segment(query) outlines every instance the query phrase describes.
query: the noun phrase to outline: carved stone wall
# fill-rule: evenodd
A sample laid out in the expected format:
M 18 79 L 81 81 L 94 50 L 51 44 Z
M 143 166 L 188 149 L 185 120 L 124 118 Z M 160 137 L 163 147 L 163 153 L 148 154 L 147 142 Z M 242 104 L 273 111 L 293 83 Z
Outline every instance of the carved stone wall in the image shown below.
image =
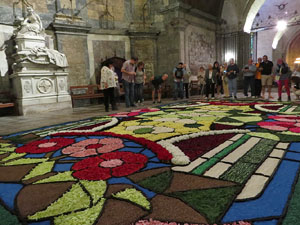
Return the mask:
M 216 59 L 216 41 L 215 32 L 206 30 L 206 29 L 189 25 L 191 26 L 188 26 L 185 32 L 186 57 L 186 62 L 189 66 L 192 72 L 195 73 L 198 71 L 200 66 L 204 66 L 206 69 L 208 64 L 212 64 Z

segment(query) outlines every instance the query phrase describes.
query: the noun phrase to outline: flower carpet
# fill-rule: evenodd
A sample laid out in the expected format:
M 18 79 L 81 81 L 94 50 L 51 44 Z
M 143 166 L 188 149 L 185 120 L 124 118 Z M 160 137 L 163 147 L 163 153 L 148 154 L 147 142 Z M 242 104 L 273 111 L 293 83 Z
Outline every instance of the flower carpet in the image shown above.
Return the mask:
M 36 225 L 77 225 L 81 224 L 92 225 L 134 225 L 218 224 L 239 225 L 251 225 L 300 224 L 300 184 L 299 180 L 300 158 L 300 106 L 281 103 L 247 102 L 192 101 L 120 113 L 36 129 L 0 137 L 0 224 L 11 225 L 23 224 Z

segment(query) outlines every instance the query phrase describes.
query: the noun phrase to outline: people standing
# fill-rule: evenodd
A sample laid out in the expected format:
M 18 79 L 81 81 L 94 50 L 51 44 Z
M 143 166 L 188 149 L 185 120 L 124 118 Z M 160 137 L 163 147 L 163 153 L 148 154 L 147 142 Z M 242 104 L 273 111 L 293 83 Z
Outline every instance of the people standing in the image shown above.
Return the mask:
M 184 90 L 186 98 L 189 98 L 189 86 L 191 73 L 189 69 L 187 69 L 187 65 L 185 63 L 183 66 L 184 71 L 183 80 L 183 82 Z
M 266 55 L 263 56 L 263 61 L 260 65 L 260 70 L 262 74 L 261 76 L 262 90 L 262 98 L 265 98 L 265 92 L 266 86 L 268 89 L 268 99 L 272 99 L 273 98 L 271 95 L 271 90 L 273 82 L 274 79 L 272 75 L 273 69 L 273 64 L 272 62 L 268 60 L 268 56 Z
M 217 70 L 213 68 L 214 67 L 210 64 L 209 64 L 205 74 L 206 91 L 206 98 L 209 99 L 209 95 L 211 92 L 211 97 L 214 98 L 215 90 L 215 85 L 217 81 Z
M 237 99 L 237 78 L 239 71 L 239 67 L 238 69 L 237 63 L 236 65 L 233 58 L 231 58 L 229 64 L 227 68 L 228 84 L 230 97 L 234 97 L 232 98 Z
M 157 91 L 158 101 L 158 103 L 161 103 L 161 94 L 162 84 L 166 79 L 167 81 L 168 75 L 169 74 L 163 74 L 165 75 L 158 76 L 154 76 L 151 78 L 151 82 L 153 87 L 152 88 L 152 98 L 153 104 L 157 103 L 155 101 L 155 95 Z
M 125 103 L 127 108 L 131 107 L 130 106 L 134 107 L 136 106 L 134 103 L 134 82 L 136 73 L 135 70 L 135 66 L 138 60 L 139 59 L 135 57 L 131 57 L 131 59 L 124 62 L 124 63 L 121 70 L 122 74 L 123 87 L 125 92 Z
M 183 77 L 185 73 L 185 71 L 183 67 L 183 63 L 181 62 L 180 62 L 177 67 L 175 67 L 173 71 L 174 83 L 174 100 L 177 100 L 178 97 L 182 99 L 183 99 Z
M 135 82 L 134 89 L 135 87 L 135 100 L 137 104 L 143 104 L 143 90 L 145 82 L 146 77 L 144 68 L 144 64 L 143 62 L 139 62 L 137 65 L 136 71 Z
M 256 69 L 255 82 L 255 94 L 256 98 L 260 98 L 261 96 L 262 87 L 261 78 L 261 70 L 259 69 L 260 67 L 261 62 L 262 64 L 262 58 L 259 57 L 257 63 L 256 62 L 256 67 L 257 71 Z
M 216 84 L 217 94 L 217 98 L 220 98 L 221 97 L 222 83 L 222 74 L 221 72 L 219 63 L 217 61 L 214 63 L 213 70 L 217 71 L 216 72 Z
M 244 66 L 243 70 L 244 80 L 244 96 L 247 97 L 248 97 L 248 93 L 249 87 L 250 85 L 251 93 L 251 97 L 254 98 L 255 98 L 255 76 L 257 69 L 255 65 L 254 66 L 253 61 L 254 60 L 250 59 L 248 60 L 248 64 Z
M 278 59 L 277 62 L 276 71 L 275 69 L 276 76 L 279 76 L 278 87 L 278 101 L 281 101 L 282 89 L 282 88 L 284 85 L 288 96 L 288 101 L 291 101 L 290 90 L 289 84 L 291 73 L 291 72 L 287 64 L 287 63 L 284 62 L 283 59 Z
M 115 73 L 113 70 L 113 62 L 110 60 L 108 60 L 106 64 L 102 67 L 101 72 L 101 78 L 100 85 L 100 89 L 103 90 L 104 95 L 104 99 L 105 111 L 108 112 L 109 110 L 109 102 L 110 102 L 112 106 L 112 110 L 117 110 L 115 98 L 114 93 L 114 89 L 117 85 L 116 84 L 116 78 Z
M 199 90 L 199 95 L 202 96 L 204 95 L 204 91 L 205 87 L 204 89 L 206 83 L 205 82 L 205 70 L 203 66 L 202 65 L 199 69 L 197 76 L 198 80 Z
M 228 79 L 227 70 L 228 64 L 226 63 L 224 63 L 221 69 L 221 73 L 223 73 L 222 79 L 223 77 L 223 83 L 222 81 L 223 85 L 224 95 L 225 98 L 229 98 L 230 93 L 229 95 Z

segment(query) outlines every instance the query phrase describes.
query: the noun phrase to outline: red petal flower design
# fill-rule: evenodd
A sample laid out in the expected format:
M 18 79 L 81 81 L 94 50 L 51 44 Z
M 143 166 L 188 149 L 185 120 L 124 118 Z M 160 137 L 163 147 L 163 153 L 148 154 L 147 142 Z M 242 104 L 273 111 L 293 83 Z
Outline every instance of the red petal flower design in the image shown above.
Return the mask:
M 269 119 L 273 119 L 277 121 L 275 121 L 259 122 L 258 125 L 263 128 L 275 131 L 290 131 L 294 133 L 300 133 L 300 117 L 298 116 L 282 115 L 278 115 L 280 116 L 269 116 Z
M 77 178 L 83 180 L 106 180 L 112 177 L 121 177 L 129 175 L 143 168 L 148 160 L 146 156 L 142 154 L 140 154 L 129 152 L 109 152 L 111 153 L 106 153 L 100 156 L 92 157 L 83 160 L 79 162 L 74 164 L 72 168 L 75 171 L 72 175 Z M 120 160 L 124 163 L 119 163 Z
M 26 153 L 37 154 L 46 153 L 58 150 L 69 145 L 74 143 L 74 141 L 73 139 L 65 138 L 51 138 L 53 139 L 48 139 L 35 141 L 27 144 L 16 149 L 16 153 Z

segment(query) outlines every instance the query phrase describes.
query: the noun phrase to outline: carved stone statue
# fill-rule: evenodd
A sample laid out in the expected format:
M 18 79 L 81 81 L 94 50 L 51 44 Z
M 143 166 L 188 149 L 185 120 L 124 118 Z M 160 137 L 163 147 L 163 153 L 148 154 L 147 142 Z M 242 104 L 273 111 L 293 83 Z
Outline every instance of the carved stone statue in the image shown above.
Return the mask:
M 44 30 L 41 19 L 40 19 L 39 15 L 35 13 L 33 9 L 31 7 L 27 7 L 27 14 L 26 18 L 22 21 L 18 29 L 17 30 L 17 34 L 20 35 L 20 34 L 24 35 L 28 34 L 29 35 L 36 35 L 34 36 L 42 35 L 44 34 Z

